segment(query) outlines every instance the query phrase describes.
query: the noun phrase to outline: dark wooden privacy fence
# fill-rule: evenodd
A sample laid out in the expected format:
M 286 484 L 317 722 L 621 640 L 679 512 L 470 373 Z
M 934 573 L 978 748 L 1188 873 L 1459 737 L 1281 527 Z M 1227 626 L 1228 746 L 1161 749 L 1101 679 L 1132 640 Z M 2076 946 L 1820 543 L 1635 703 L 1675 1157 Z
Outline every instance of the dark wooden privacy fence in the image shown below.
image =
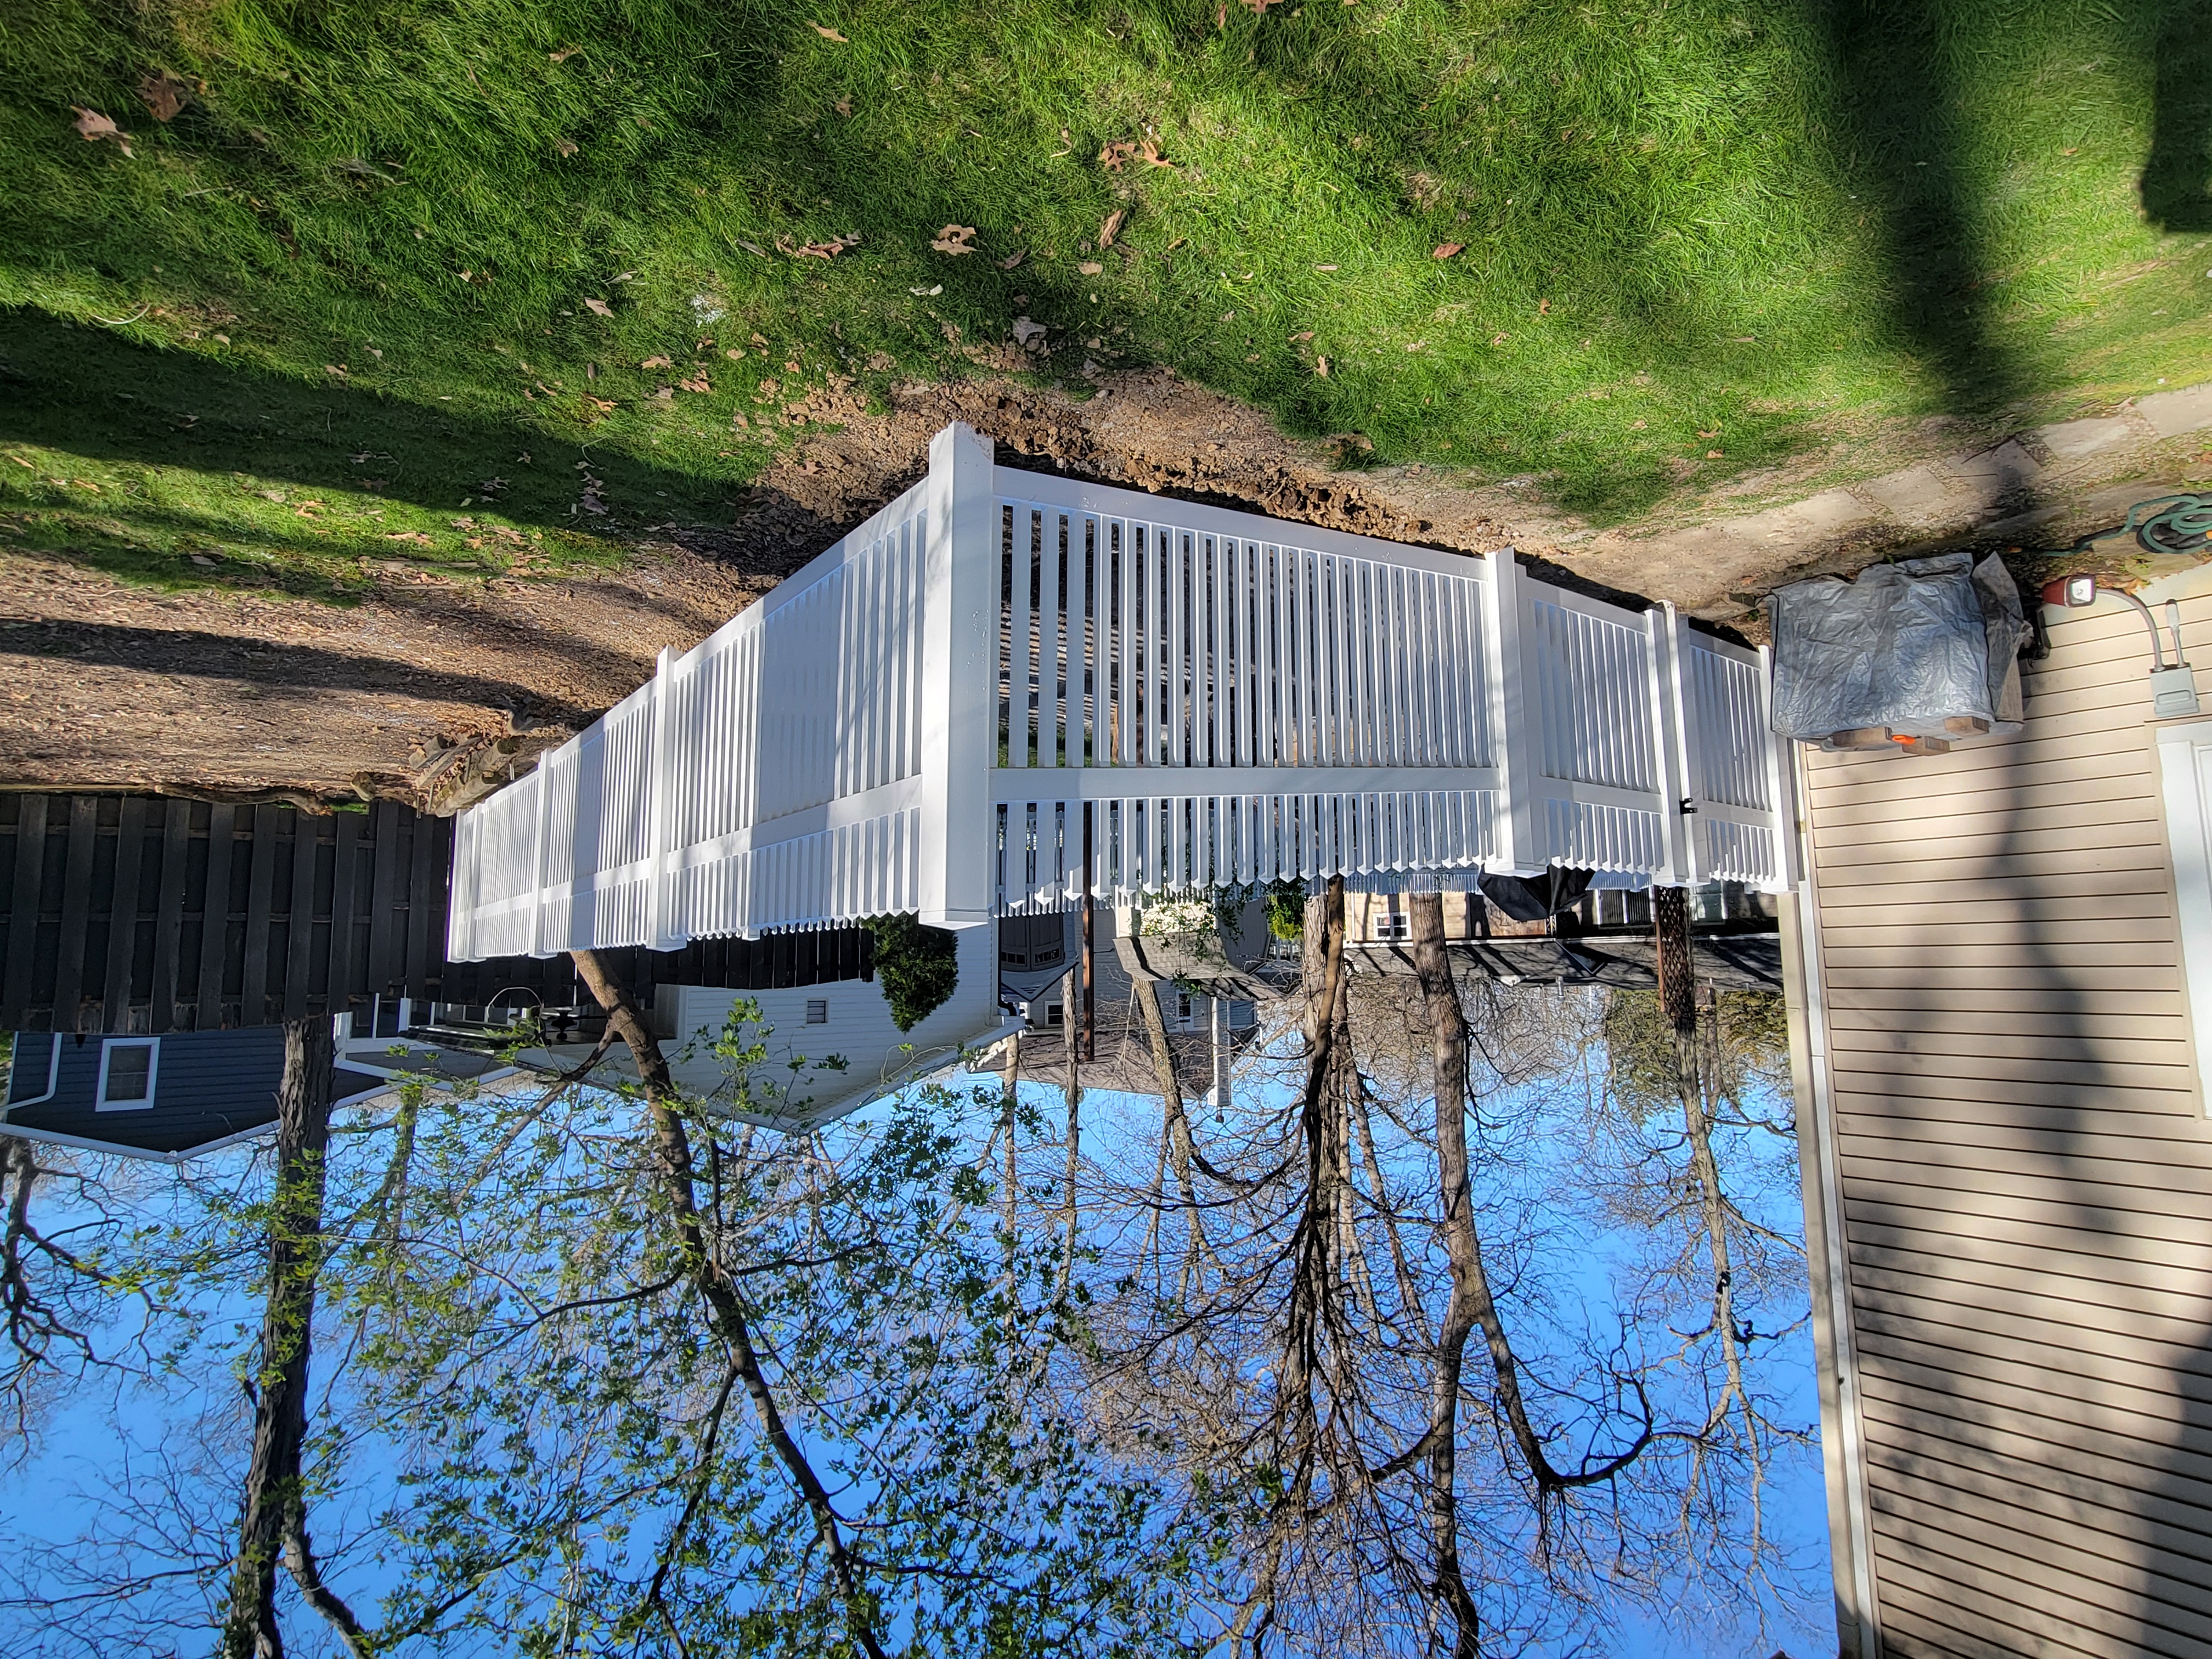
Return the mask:
M 317 815 L 278 805 L 239 805 L 140 795 L 0 793 L 0 1030 L 151 1034 L 263 1024 L 295 1017 L 365 1009 L 376 995 L 479 1006 L 518 989 L 549 1003 L 577 1000 L 567 958 L 447 963 L 444 953 L 453 823 L 382 801 L 362 811 Z M 871 936 L 862 928 L 698 942 L 678 952 L 616 951 L 617 968 L 647 996 L 655 983 L 755 989 L 872 977 Z

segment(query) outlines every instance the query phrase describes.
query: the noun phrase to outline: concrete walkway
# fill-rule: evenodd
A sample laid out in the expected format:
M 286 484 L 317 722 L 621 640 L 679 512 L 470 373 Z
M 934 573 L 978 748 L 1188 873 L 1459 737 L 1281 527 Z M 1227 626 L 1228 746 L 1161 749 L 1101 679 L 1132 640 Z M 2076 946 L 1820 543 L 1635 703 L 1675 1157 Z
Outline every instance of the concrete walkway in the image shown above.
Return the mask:
M 2178 440 L 2212 429 L 2212 382 L 2133 399 L 2117 415 L 2033 428 L 1980 453 L 1954 455 L 1743 516 L 1665 532 L 1609 531 L 1558 549 L 1552 556 L 1589 579 L 1676 601 L 1706 620 L 1728 620 L 1746 613 L 1747 597 L 1826 564 L 1863 563 L 1899 545 L 1972 534 L 2025 532 L 2065 514 L 2069 506 L 2107 505 L 2116 519 L 2138 492 L 2122 481 L 2165 476 L 2192 457 Z

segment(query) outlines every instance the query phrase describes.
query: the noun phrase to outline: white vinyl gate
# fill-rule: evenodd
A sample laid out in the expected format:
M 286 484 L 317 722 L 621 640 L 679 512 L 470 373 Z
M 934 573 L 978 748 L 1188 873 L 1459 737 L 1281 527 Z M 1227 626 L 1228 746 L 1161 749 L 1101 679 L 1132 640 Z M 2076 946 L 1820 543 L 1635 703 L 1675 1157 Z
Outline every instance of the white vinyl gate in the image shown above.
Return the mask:
M 956 425 L 933 441 L 927 477 L 689 653 L 664 655 L 653 679 L 526 776 L 463 814 L 456 834 L 449 954 L 456 960 L 743 935 L 907 912 L 951 927 L 1071 902 L 1088 889 L 1105 902 L 1286 878 L 1485 870 L 1533 874 L 1554 863 L 1641 874 L 1662 885 L 1728 878 L 1772 891 L 1788 885 L 1784 757 L 1768 721 L 1766 666 L 1759 654 L 1692 631 L 1668 607 L 1633 613 L 1527 577 L 1508 550 L 1476 559 L 993 465 L 988 442 Z

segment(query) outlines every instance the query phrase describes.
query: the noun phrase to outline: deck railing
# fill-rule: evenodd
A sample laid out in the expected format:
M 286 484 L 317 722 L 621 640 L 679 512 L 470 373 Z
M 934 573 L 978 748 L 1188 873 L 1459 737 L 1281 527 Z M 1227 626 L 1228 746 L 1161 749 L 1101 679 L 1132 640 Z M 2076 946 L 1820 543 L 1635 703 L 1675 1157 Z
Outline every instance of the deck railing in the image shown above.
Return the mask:
M 457 958 L 757 934 L 905 910 L 943 927 L 1066 904 L 1086 889 L 1109 902 L 1285 878 L 1482 868 L 1534 874 L 1553 862 L 1645 874 L 1662 884 L 1722 879 L 1785 886 L 1784 781 L 1759 654 L 1692 631 L 1668 608 L 1630 611 L 1527 577 L 1508 550 L 1478 559 L 1003 468 L 972 430 L 951 427 L 933 443 L 929 477 L 689 653 L 665 654 L 653 679 L 529 775 L 465 812 L 457 831 L 451 953 Z

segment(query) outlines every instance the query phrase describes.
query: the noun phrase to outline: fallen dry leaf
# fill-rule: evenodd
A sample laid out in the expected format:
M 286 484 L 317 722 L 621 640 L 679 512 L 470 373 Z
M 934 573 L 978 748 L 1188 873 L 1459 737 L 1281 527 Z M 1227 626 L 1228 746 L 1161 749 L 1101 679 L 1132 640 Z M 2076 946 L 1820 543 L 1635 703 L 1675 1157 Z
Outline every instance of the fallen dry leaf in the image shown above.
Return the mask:
M 836 100 L 832 106 L 836 112 L 842 117 L 849 118 L 852 112 L 852 100 L 850 95 L 846 95 Z
M 1155 140 L 1147 137 L 1139 146 L 1138 158 L 1152 167 L 1174 169 L 1175 164 L 1163 158 Z
M 126 156 L 132 155 L 128 134 L 118 128 L 112 119 L 105 115 L 82 106 L 71 106 L 78 118 L 72 125 L 88 143 L 105 138 L 113 140 Z
M 587 396 L 586 400 L 593 405 L 596 410 L 602 414 L 612 412 L 617 405 L 613 402 Z
M 829 40 L 839 43 L 848 43 L 847 38 L 834 28 L 823 26 L 818 23 L 811 23 L 818 35 Z
M 1320 378 L 1329 378 L 1331 368 L 1330 360 L 1327 356 L 1318 356 L 1316 360 L 1316 372 Z
M 1432 258 L 1438 260 L 1449 259 L 1462 251 L 1465 245 L 1451 242 L 1438 244 L 1432 251 Z
M 548 54 L 552 63 L 561 63 L 577 54 L 581 49 L 573 46 L 568 46 Z
M 142 79 L 139 87 L 140 94 L 155 119 L 165 124 L 173 119 L 190 100 L 190 88 L 182 81 L 166 71 L 159 74 L 149 73 Z
M 1723 453 L 1716 449 L 1706 452 L 1706 459 L 1723 459 Z
M 1552 308 L 1551 304 L 1548 299 L 1543 299 L 1539 301 L 1538 311 L 1539 315 L 1549 315 Z
M 1097 245 L 1101 251 L 1112 246 L 1115 236 L 1127 216 L 1126 210 L 1117 209 L 1109 216 L 1103 224 L 1097 238 Z
M 1000 269 L 1010 270 L 1019 265 L 1026 256 L 1026 250 L 1018 250 L 1006 258 L 995 262 Z
M 1103 272 L 1103 267 L 1102 264 L 1093 261 L 1086 261 L 1079 264 L 1078 269 L 1079 273 L 1088 276 L 1097 275 Z
M 569 157 L 578 153 L 579 146 L 573 141 L 564 137 L 556 140 L 555 147 L 558 155 L 564 158 Z
M 586 298 L 582 302 L 586 309 L 596 315 L 605 318 L 611 318 L 611 308 L 605 301 L 597 298 Z
M 841 237 L 817 242 L 808 243 L 788 250 L 793 258 L 817 258 L 825 259 L 835 258 L 849 247 L 859 245 L 862 238 L 858 231 L 850 231 Z
M 965 255 L 977 251 L 972 243 L 976 233 L 975 227 L 946 224 L 937 234 L 931 243 L 933 249 L 949 255 Z
M 1316 271 L 1328 272 L 1333 272 L 1337 270 L 1340 268 L 1335 264 L 1316 264 L 1314 268 Z
M 197 566 L 212 568 L 217 565 L 218 560 L 197 553 L 189 555 L 191 562 Z
M 668 356 L 657 355 L 643 361 L 639 367 L 644 369 L 649 369 L 672 367 L 672 360 Z
M 1012 320 L 1012 329 L 1017 343 L 1026 349 L 1035 342 L 1042 339 L 1048 331 L 1047 325 L 1036 322 L 1026 316 L 1020 316 Z
M 690 378 L 679 380 L 678 384 L 684 390 L 701 394 L 711 392 L 712 388 L 708 377 L 703 372 Z

